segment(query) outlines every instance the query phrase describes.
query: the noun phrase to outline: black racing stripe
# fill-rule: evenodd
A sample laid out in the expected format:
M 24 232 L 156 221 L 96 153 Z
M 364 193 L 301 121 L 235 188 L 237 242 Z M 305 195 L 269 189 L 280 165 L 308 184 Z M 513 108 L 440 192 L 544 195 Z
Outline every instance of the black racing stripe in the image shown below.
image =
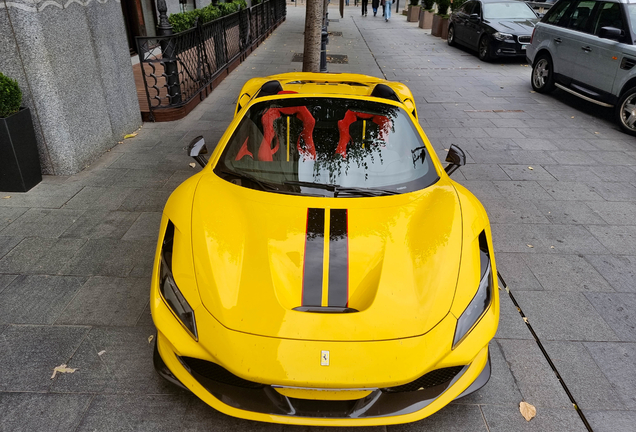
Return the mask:
M 324 249 L 325 209 L 313 208 L 309 208 L 307 212 L 307 221 L 303 279 L 302 306 L 321 306 L 322 297 Z
M 348 264 L 349 260 L 348 253 L 348 213 L 346 209 L 332 209 L 330 213 L 329 265 L 329 285 L 328 306 L 346 307 L 348 303 Z

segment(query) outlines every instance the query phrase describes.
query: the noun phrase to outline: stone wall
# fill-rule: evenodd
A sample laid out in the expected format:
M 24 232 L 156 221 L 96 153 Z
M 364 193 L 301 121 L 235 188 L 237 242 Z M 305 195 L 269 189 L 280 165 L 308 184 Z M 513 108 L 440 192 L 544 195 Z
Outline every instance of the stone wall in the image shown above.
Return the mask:
M 82 170 L 125 136 L 142 125 L 121 7 L 118 0 L 0 0 L 0 72 L 18 80 L 24 96 L 23 105 L 30 107 L 36 130 L 42 166 L 44 174 L 69 175 Z

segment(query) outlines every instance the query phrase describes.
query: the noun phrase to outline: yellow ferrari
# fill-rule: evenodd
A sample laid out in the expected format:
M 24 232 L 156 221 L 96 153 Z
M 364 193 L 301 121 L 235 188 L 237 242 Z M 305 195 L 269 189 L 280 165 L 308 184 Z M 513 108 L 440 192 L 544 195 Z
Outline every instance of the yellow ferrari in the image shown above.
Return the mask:
M 471 193 L 448 176 L 465 162 L 464 152 L 451 145 L 444 168 L 418 122 L 413 95 L 405 85 L 362 75 L 293 73 L 249 80 L 239 94 L 235 117 L 208 160 L 202 137 L 191 142 L 188 153 L 205 168 L 179 186 L 167 201 L 162 218 L 151 286 L 151 310 L 157 333 L 154 363 L 158 372 L 169 381 L 186 388 L 217 410 L 243 419 L 290 424 L 344 426 L 398 424 L 421 419 L 483 386 L 490 377 L 488 343 L 495 335 L 499 317 L 499 300 L 490 226 L 484 208 Z

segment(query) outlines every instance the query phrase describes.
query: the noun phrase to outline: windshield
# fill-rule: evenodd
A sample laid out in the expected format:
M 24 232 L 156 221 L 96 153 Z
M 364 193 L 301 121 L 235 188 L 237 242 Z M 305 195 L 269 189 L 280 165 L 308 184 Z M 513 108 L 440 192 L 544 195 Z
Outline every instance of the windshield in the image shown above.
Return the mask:
M 336 197 L 373 196 L 410 192 L 424 188 L 436 182 L 439 178 L 420 135 L 408 115 L 402 108 L 382 103 L 351 99 L 350 98 L 290 98 L 260 102 L 249 109 L 230 139 L 213 171 L 220 177 L 245 187 L 273 192 Z
M 512 2 L 510 3 L 484 3 L 484 10 L 483 14 L 485 19 L 536 19 L 537 17 L 531 8 L 524 2 Z
M 636 33 L 636 4 L 628 4 L 626 5 L 629 16 L 630 25 L 632 33 Z

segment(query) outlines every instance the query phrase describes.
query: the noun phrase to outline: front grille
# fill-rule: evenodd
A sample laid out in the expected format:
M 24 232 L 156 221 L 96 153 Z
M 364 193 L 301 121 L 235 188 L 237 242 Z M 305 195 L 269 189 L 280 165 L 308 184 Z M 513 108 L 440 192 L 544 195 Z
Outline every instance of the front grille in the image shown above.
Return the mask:
M 190 357 L 180 357 L 181 362 L 188 367 L 191 373 L 195 373 L 208 379 L 221 383 L 233 386 L 254 389 L 259 389 L 264 387 L 265 385 L 243 379 L 233 374 L 221 366 L 212 362 Z
M 455 367 L 443 368 L 432 371 L 409 383 L 403 385 L 381 389 L 384 391 L 389 392 L 410 392 L 430 388 L 447 383 L 453 379 L 465 366 L 457 366 Z
M 531 36 L 518 36 L 518 42 L 521 43 L 530 43 L 531 39 Z

